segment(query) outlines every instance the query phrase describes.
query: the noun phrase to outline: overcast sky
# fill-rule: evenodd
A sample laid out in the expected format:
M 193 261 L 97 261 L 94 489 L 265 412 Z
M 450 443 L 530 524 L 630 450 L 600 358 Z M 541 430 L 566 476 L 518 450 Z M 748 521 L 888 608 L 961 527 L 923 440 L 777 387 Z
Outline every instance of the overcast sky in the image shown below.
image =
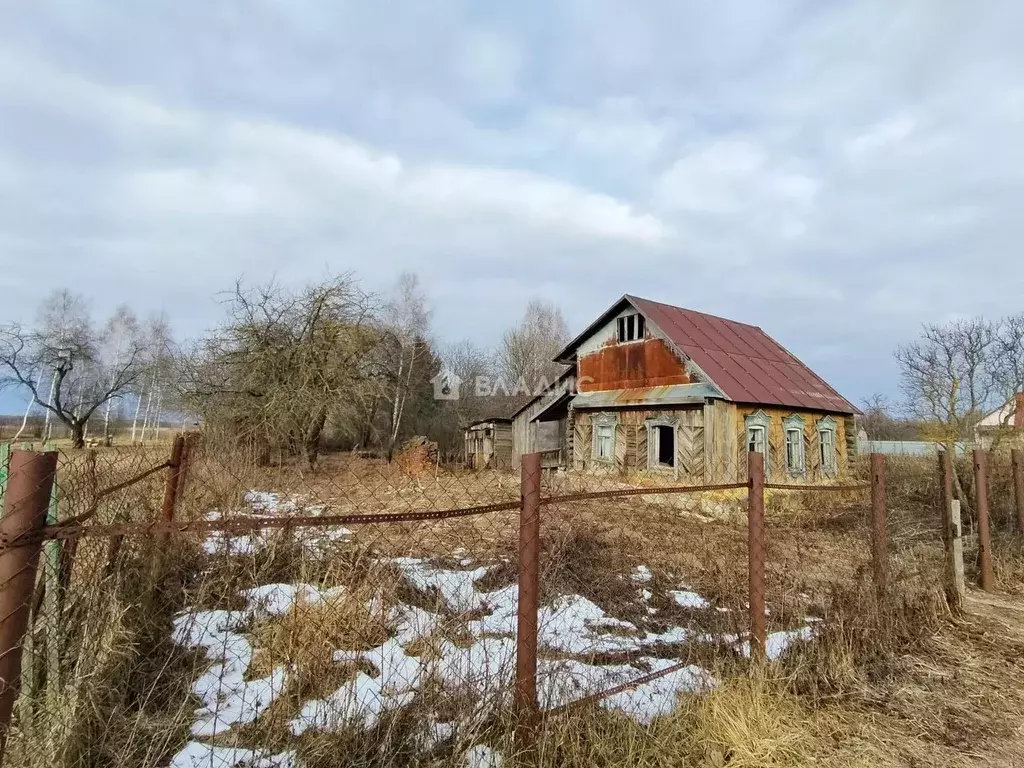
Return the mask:
M 898 392 L 892 346 L 913 337 L 921 322 L 1024 311 L 1024 60 L 1024 2 L 716 2 L 568 0 L 511 2 L 291 0 L 0 1 L 0 319 L 30 319 L 42 294 L 62 285 L 87 294 L 99 314 L 126 300 L 142 312 L 164 308 L 180 334 L 198 333 L 219 317 L 212 295 L 239 277 L 301 281 L 332 271 L 355 270 L 369 289 L 386 290 L 401 270 L 417 271 L 432 299 L 437 336 L 491 344 L 533 296 L 557 302 L 576 331 L 626 292 L 759 324 L 855 402 L 875 391 Z

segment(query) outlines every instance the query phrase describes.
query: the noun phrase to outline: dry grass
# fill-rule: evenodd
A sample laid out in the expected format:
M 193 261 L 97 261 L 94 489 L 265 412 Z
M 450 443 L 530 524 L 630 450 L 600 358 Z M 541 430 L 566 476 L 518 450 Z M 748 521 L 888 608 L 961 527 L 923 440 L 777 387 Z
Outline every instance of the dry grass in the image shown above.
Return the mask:
M 889 464 L 893 590 L 880 602 L 869 581 L 866 506 L 864 496 L 773 493 L 768 498 L 768 598 L 770 631 L 793 627 L 810 614 L 823 619 L 817 641 L 801 645 L 769 669 L 751 669 L 734 654 L 701 649 L 699 657 L 724 683 L 712 694 L 684 697 L 676 712 L 646 727 L 595 705 L 549 719 L 541 733 L 540 766 L 769 766 L 968 765 L 975 759 L 993 764 L 1020 746 L 1019 717 L 1024 710 L 1024 640 L 991 616 L 951 617 L 940 594 L 933 466 L 911 462 Z M 165 572 L 156 578 L 151 541 L 82 540 L 64 612 L 67 643 L 60 686 L 47 685 L 45 623 L 40 619 L 29 650 L 36 694 L 22 697 L 8 764 L 119 767 L 162 765 L 186 740 L 196 703 L 188 691 L 209 662 L 170 643 L 170 619 L 184 607 L 241 608 L 239 590 L 282 581 L 347 587 L 323 603 L 297 602 L 285 616 L 257 621 L 249 630 L 257 654 L 248 676 L 261 678 L 282 665 L 292 670 L 287 690 L 259 720 L 223 740 L 272 749 L 299 748 L 305 768 L 339 765 L 461 765 L 466 748 L 483 741 L 512 756 L 511 725 L 502 719 L 478 723 L 425 753 L 420 747 L 425 709 L 438 708 L 455 721 L 476 704 L 438 689 L 409 710 L 386 714 L 374 729 L 292 737 L 284 727 L 304 701 L 329 694 L 360 671 L 355 665 L 333 663 L 333 650 L 375 647 L 392 634 L 382 614 L 366 606 L 406 603 L 437 611 L 437 595 L 418 593 L 377 561 L 395 556 L 444 557 L 454 565 L 468 552 L 476 562 L 514 562 L 517 545 L 515 512 L 425 523 L 356 526 L 344 547 L 313 548 L 294 531 L 267 532 L 258 552 L 210 557 L 201 552 L 202 537 L 181 536 L 164 555 Z M 589 598 L 611 614 L 653 630 L 660 621 L 734 633 L 745 629 L 746 533 L 742 518 L 726 513 L 737 504 L 736 494 L 706 494 L 690 503 L 649 496 L 544 507 L 544 596 L 571 591 Z M 394 466 L 346 455 L 329 456 L 314 476 L 292 467 L 265 468 L 207 452 L 196 457 L 180 516 L 200 517 L 212 509 L 247 514 L 242 494 L 253 487 L 297 498 L 300 511 L 373 513 L 454 507 L 516 499 L 520 481 L 510 473 L 429 472 L 412 478 Z M 118 482 L 166 458 L 162 451 L 99 450 L 95 473 L 79 452 L 63 467 L 64 517 L 88 509 L 94 489 Z M 101 520 L 153 520 L 162 494 L 162 474 L 104 501 L 97 514 Z M 1008 591 L 1023 591 L 1024 549 L 998 525 L 993 547 L 999 584 Z M 695 613 L 673 605 L 664 596 L 685 583 L 729 612 Z M 651 569 L 657 621 L 645 615 L 636 584 L 620 577 L 642 563 Z M 549 489 L 608 488 L 611 479 L 549 479 Z M 480 588 L 495 589 L 515 581 L 513 566 L 492 569 Z M 445 617 L 440 631 L 446 640 L 460 642 L 464 617 Z M 432 637 L 415 649 L 429 655 Z

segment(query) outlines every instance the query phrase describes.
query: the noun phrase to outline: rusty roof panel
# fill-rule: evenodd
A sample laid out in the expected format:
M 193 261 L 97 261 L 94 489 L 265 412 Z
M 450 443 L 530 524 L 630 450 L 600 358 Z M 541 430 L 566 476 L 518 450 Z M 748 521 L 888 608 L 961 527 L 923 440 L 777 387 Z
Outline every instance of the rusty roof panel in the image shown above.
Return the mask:
M 695 362 L 731 401 L 826 410 L 847 413 L 858 413 L 857 409 L 799 360 L 758 327 L 628 295 L 627 299 L 652 322 L 686 355 Z

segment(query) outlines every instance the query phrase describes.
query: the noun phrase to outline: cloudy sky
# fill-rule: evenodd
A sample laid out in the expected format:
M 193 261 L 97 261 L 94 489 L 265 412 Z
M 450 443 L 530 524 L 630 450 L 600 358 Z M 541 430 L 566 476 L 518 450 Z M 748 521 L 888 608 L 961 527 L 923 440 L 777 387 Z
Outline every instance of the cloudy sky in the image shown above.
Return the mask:
M 1024 196 L 1024 2 L 713 2 L 577 0 L 490 2 L 447 0 L 105 0 L 5 0 L 0 6 L 0 238 L 2 319 L 30 319 L 42 294 L 64 285 L 89 295 L 98 314 L 126 300 L 143 312 L 164 307 L 181 334 L 196 334 L 218 318 L 212 295 L 239 276 L 300 282 L 331 271 L 356 270 L 369 290 L 386 290 L 401 270 L 417 271 L 431 296 L 437 336 L 491 344 L 533 296 L 556 301 L 577 330 L 626 292 L 759 324 L 853 399 L 898 390 L 891 350 L 926 321 L 1024 310 Z

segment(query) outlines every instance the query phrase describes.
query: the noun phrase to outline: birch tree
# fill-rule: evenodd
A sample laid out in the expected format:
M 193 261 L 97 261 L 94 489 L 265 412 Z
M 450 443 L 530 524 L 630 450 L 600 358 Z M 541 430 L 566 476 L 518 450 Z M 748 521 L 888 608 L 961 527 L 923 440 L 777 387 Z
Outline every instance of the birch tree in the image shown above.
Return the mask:
M 424 372 L 426 361 L 432 357 L 428 338 L 430 322 L 430 312 L 417 275 L 407 272 L 400 276 L 393 298 L 385 306 L 383 328 L 385 340 L 384 347 L 388 373 L 384 395 L 390 414 L 386 450 L 388 461 L 392 459 L 412 391 Z
M 134 311 L 127 305 L 123 304 L 118 306 L 113 315 L 108 321 L 104 330 L 104 339 L 105 353 L 111 360 L 115 371 L 123 358 L 133 346 L 138 344 L 140 331 L 139 323 Z M 110 398 L 104 407 L 103 434 L 105 439 L 110 439 L 110 418 L 114 400 Z
M 103 334 L 96 330 L 82 298 L 67 291 L 57 291 L 43 303 L 37 323 L 29 329 L 15 322 L 0 330 L 0 366 L 6 373 L 3 384 L 25 388 L 32 399 L 70 430 L 74 447 L 83 447 L 87 425 L 94 413 L 108 402 L 122 397 L 131 390 L 140 373 L 141 347 L 131 342 L 117 361 L 106 355 Z M 50 382 L 48 396 L 41 393 L 42 381 Z

